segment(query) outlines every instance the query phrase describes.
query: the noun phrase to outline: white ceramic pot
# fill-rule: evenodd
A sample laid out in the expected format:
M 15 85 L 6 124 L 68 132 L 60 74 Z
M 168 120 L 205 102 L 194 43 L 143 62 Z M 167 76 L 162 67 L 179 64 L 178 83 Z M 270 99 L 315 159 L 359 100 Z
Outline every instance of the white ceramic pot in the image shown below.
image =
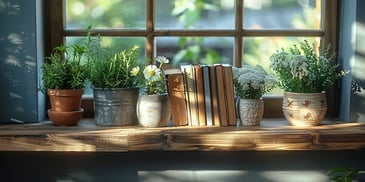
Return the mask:
M 140 125 L 144 126 L 145 127 L 160 127 L 167 126 L 168 123 L 171 117 L 171 109 L 169 100 L 167 94 L 163 94 L 161 95 L 139 95 L 137 106 L 136 111 L 137 109 L 137 117 L 139 121 Z

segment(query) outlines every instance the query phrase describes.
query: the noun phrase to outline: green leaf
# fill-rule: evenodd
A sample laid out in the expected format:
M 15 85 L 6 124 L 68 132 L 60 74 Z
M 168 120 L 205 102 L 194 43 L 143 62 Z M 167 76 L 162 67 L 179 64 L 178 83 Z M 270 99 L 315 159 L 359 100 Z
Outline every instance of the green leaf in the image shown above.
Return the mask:
M 185 50 L 181 50 L 174 55 L 174 62 L 178 63 L 182 61 L 187 53 L 187 50 L 183 49 Z

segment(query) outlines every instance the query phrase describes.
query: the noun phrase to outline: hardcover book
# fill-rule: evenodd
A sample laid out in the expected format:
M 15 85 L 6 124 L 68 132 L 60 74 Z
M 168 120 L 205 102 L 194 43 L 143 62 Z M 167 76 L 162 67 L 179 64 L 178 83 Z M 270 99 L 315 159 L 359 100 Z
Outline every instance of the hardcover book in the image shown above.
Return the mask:
M 236 125 L 236 111 L 234 93 L 234 87 L 232 70 L 232 66 L 228 64 L 223 64 L 223 72 L 225 89 L 225 93 L 226 99 L 227 113 L 228 125 Z
M 185 86 L 186 99 L 187 105 L 188 121 L 190 126 L 199 126 L 198 105 L 196 92 L 196 88 L 195 73 L 193 65 L 189 64 L 190 65 L 182 65 L 180 66 L 184 76 Z
M 205 99 L 204 84 L 202 68 L 201 65 L 197 64 L 196 65 L 192 65 L 194 66 L 195 76 L 197 102 L 198 108 L 199 126 L 206 126 L 206 116 Z
M 183 126 L 188 124 L 188 118 L 185 97 L 185 90 L 183 74 L 180 69 L 165 69 L 164 72 L 167 82 L 167 90 L 171 107 L 171 112 L 172 122 L 173 126 Z
M 210 88 L 212 112 L 212 121 L 214 126 L 221 126 L 220 123 L 220 118 L 218 102 L 217 81 L 216 83 L 216 73 L 215 66 L 209 66 L 210 82 Z
M 228 124 L 227 108 L 226 97 L 226 90 L 224 82 L 224 78 L 223 67 L 221 64 L 215 64 L 216 78 L 217 87 L 218 105 L 220 118 L 220 122 L 221 126 L 227 126 Z

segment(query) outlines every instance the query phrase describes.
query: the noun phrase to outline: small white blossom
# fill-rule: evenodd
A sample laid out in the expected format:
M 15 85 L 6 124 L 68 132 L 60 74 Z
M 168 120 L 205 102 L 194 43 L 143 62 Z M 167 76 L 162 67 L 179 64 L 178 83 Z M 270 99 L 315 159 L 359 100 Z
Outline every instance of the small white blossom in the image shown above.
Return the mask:
M 159 56 L 154 59 L 161 64 L 165 64 L 169 63 L 169 61 L 166 57 L 162 56 Z
M 253 67 L 248 65 L 244 65 L 243 67 L 239 68 L 233 67 L 233 76 L 235 87 L 235 91 L 237 96 L 241 98 L 254 99 L 258 99 L 263 96 L 262 95 L 266 93 L 275 87 L 275 79 L 272 77 L 268 76 L 264 69 L 260 66 Z
M 140 69 L 137 65 L 137 67 L 134 67 L 130 72 L 131 76 L 137 76 L 139 73 Z

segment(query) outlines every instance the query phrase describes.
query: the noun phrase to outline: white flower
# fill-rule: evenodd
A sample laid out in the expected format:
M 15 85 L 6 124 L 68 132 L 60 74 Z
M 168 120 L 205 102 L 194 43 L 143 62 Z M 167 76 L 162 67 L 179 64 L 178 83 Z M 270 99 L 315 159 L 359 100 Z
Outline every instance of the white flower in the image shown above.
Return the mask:
M 169 61 L 166 57 L 162 56 L 159 56 L 154 59 L 161 64 L 165 64 L 169 63 Z
M 273 88 L 275 87 L 275 83 L 276 83 L 275 79 L 267 75 L 267 74 L 264 69 L 260 66 L 253 67 L 248 65 L 245 65 L 241 68 L 239 68 L 233 67 L 233 75 L 235 86 L 235 90 L 237 95 L 242 98 L 258 99 L 259 98 L 265 93 L 269 91 Z
M 155 81 L 160 79 L 161 71 L 157 66 L 153 65 L 149 65 L 147 66 L 146 66 L 143 72 L 144 76 L 147 80 L 151 80 Z
M 304 77 L 308 75 L 309 71 L 308 70 L 308 65 L 306 61 L 307 61 L 306 57 L 302 55 L 295 55 L 297 56 L 293 56 L 292 61 L 290 65 L 291 69 L 291 73 L 294 79 L 295 77 L 299 78 L 300 80 Z
M 131 76 L 137 76 L 139 73 L 140 69 L 137 65 L 137 67 L 134 67 L 130 72 Z

